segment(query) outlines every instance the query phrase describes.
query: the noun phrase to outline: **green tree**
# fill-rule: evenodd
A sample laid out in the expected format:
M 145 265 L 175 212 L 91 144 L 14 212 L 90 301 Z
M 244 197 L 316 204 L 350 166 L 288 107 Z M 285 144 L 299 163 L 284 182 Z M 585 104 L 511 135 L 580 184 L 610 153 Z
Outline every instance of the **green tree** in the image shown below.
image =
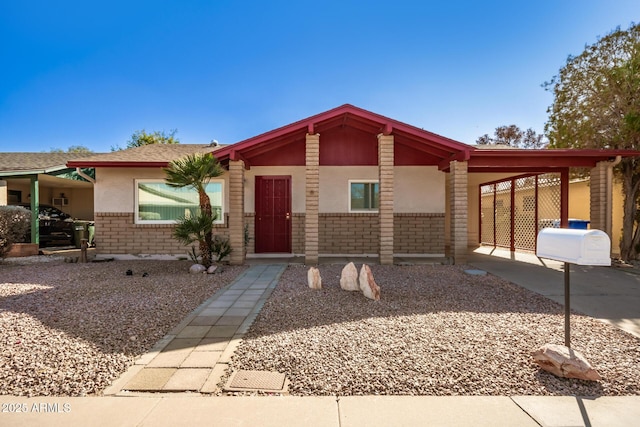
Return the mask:
M 552 148 L 640 149 L 640 25 L 633 24 L 626 30 L 617 29 L 590 45 L 578 56 L 569 56 L 564 66 L 550 82 L 543 86 L 554 94 L 554 103 L 548 108 L 549 120 L 544 127 Z M 620 248 L 622 260 L 628 261 L 637 258 L 640 247 L 640 234 L 638 226 L 638 205 L 640 193 L 640 158 L 624 158 L 616 169 L 617 177 L 623 182 L 624 208 L 622 239 Z
M 211 153 L 189 155 L 171 162 L 168 167 L 164 169 L 166 176 L 166 181 L 168 185 L 178 188 L 189 187 L 193 188 L 198 192 L 200 211 L 196 218 L 181 218 L 174 234 L 175 239 L 187 244 L 198 240 L 203 265 L 209 267 L 212 262 L 212 250 L 213 238 L 212 234 L 214 217 L 212 210 L 210 199 L 206 192 L 206 186 L 210 180 L 223 174 L 224 170 Z
M 518 148 L 537 149 L 546 147 L 546 141 L 543 140 L 544 136 L 535 132 L 532 128 L 522 131 L 517 125 L 510 125 L 508 126 L 500 126 L 495 129 L 493 138 L 486 134 L 483 135 L 476 140 L 476 144 L 481 145 L 503 145 Z
M 125 149 L 133 148 L 153 144 L 178 144 L 181 142 L 175 136 L 177 132 L 177 129 L 173 129 L 167 134 L 163 131 L 155 131 L 151 133 L 147 133 L 145 129 L 140 130 L 136 130 L 128 141 Z M 111 148 L 112 151 L 117 151 L 122 149 L 119 145 Z
M 50 150 L 51 153 L 66 153 L 87 154 L 92 154 L 93 152 L 92 150 L 86 147 L 79 145 L 71 145 L 66 151 L 62 149 L 55 148 Z

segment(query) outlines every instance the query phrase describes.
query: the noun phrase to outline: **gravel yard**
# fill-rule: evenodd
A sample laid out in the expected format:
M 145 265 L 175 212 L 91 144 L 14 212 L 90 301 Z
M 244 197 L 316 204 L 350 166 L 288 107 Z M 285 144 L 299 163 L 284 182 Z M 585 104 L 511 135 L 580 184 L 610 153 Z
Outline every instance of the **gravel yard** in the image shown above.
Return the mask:
M 222 273 L 193 275 L 188 273 L 191 261 L 121 261 L 81 264 L 72 264 L 59 261 L 28 263 L 0 262 L 0 395 L 31 396 L 70 396 L 97 395 L 132 364 L 135 358 L 147 351 L 174 326 L 219 289 L 234 280 L 244 267 L 224 267 Z M 126 276 L 126 270 L 132 270 L 133 276 Z
M 381 301 L 375 302 L 364 298 L 361 293 L 342 291 L 338 285 L 342 265 L 322 265 L 320 269 L 324 289 L 314 291 L 307 287 L 307 268 L 300 266 L 289 266 L 232 360 L 233 369 L 279 371 L 289 377 L 291 395 L 575 395 L 588 396 L 640 394 L 640 340 L 613 327 L 579 314 L 572 314 L 572 348 L 583 353 L 604 379 L 598 382 L 561 379 L 541 370 L 533 363 L 530 352 L 546 343 L 564 344 L 564 310 L 559 304 L 491 275 L 471 277 L 455 266 L 372 266 L 374 276 L 381 289 Z

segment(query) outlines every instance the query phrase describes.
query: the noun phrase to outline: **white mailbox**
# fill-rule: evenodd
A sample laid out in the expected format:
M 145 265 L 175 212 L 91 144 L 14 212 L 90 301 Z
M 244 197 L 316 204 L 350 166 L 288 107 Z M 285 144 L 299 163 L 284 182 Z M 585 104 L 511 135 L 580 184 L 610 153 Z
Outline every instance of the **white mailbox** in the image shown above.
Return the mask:
M 581 265 L 610 266 L 611 264 L 610 252 L 611 244 L 609 236 L 604 231 L 592 229 L 590 230 L 555 228 L 545 228 L 539 232 L 537 242 L 537 248 L 536 255 L 541 258 L 546 258 Z

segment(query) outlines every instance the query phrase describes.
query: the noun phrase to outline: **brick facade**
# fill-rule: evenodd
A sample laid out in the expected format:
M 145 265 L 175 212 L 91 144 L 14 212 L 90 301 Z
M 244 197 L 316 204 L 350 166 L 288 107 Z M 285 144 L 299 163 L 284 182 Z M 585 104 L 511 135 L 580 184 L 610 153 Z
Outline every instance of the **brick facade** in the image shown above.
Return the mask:
M 184 246 L 171 236 L 175 226 L 171 224 L 134 224 L 134 213 L 105 213 L 95 212 L 95 238 L 97 251 L 102 254 L 186 254 L 190 251 L 190 246 Z M 228 216 L 225 223 L 215 226 L 214 234 L 228 237 Z
M 172 237 L 173 225 L 167 224 L 133 224 L 134 215 L 130 213 L 96 213 L 96 240 L 99 253 L 110 254 L 187 254 L 191 247 L 182 245 Z M 378 252 L 379 239 L 377 214 L 359 213 L 326 213 L 319 215 L 320 254 L 374 254 Z M 436 213 L 417 214 L 409 213 L 395 213 L 394 218 L 394 253 L 411 254 L 442 254 L 444 250 L 444 214 Z M 292 253 L 297 254 L 304 254 L 305 242 L 305 213 L 293 213 L 292 218 Z M 246 248 L 248 254 L 255 254 L 255 213 L 245 213 L 244 218 L 248 240 Z M 214 234 L 229 237 L 228 225 L 221 224 L 214 227 Z M 225 224 L 229 224 L 227 215 Z
M 379 222 L 377 213 L 321 213 L 319 216 L 319 249 L 321 254 L 377 254 L 379 251 Z
M 399 254 L 428 254 L 439 255 L 444 254 L 445 218 L 444 213 L 396 213 L 394 216 L 394 253 Z

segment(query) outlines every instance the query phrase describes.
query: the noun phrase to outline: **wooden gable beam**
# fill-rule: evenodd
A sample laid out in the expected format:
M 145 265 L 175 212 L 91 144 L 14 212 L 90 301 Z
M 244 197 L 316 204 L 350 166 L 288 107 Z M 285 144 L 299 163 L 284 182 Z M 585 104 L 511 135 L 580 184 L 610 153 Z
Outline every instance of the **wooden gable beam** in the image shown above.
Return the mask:
M 237 150 L 231 150 L 229 158 L 234 161 L 242 160 L 244 163 L 244 167 L 246 170 L 250 170 L 251 164 L 245 156 Z

